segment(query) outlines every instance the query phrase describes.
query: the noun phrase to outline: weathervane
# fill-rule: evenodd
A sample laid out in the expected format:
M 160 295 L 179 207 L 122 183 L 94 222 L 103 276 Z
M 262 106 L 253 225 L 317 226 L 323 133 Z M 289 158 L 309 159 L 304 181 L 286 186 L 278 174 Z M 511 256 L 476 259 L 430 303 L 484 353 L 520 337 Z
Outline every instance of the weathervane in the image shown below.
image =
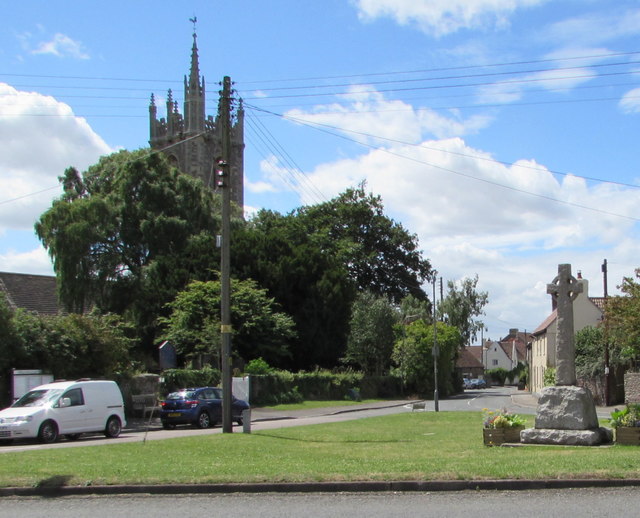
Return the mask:
M 193 23 L 193 31 L 195 35 L 196 33 L 196 28 L 197 18 L 194 14 L 194 17 L 189 19 L 190 22 Z

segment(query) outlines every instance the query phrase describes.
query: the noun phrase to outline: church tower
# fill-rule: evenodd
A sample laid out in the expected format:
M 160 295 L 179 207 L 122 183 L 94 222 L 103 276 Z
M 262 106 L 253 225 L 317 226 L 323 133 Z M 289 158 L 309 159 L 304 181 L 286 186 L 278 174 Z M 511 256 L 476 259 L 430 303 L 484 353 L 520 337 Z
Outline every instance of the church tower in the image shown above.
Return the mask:
M 204 77 L 200 78 L 197 39 L 194 20 L 194 28 L 189 77 L 184 76 L 184 102 L 183 109 L 184 117 L 179 113 L 178 102 L 173 100 L 173 90 L 168 90 L 166 105 L 166 118 L 158 119 L 154 95 L 152 93 L 149 109 L 150 131 L 150 145 L 152 149 L 162 151 L 182 172 L 201 179 L 205 185 L 216 191 L 215 172 L 217 161 L 222 153 L 222 120 L 220 114 L 220 101 L 218 111 L 215 117 L 205 115 L 206 94 Z M 232 115 L 231 129 L 230 172 L 230 192 L 232 201 L 243 208 L 243 177 L 244 133 L 244 111 L 241 102 Z

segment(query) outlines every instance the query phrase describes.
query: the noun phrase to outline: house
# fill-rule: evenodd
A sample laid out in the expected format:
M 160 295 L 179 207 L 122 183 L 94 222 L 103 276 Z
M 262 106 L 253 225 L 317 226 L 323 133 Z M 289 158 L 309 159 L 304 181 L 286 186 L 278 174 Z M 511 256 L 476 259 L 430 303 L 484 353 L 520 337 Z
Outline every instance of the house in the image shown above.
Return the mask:
M 556 368 L 557 310 L 553 301 L 551 314 L 533 331 L 531 354 L 529 388 L 530 392 L 540 392 L 544 386 L 544 374 L 547 368 Z M 577 272 L 577 281 L 583 285 L 583 289 L 573 302 L 574 332 L 577 332 L 588 326 L 596 327 L 603 319 L 604 297 L 590 297 L 588 291 L 588 281 L 582 278 L 581 271 Z
M 0 272 L 0 292 L 4 293 L 8 303 L 11 308 L 16 309 L 20 308 L 34 312 L 40 315 L 56 315 L 64 311 L 58 300 L 57 291 L 56 277 L 52 276 Z
M 463 378 L 483 378 L 485 371 L 497 368 L 501 368 L 510 371 L 517 367 L 519 363 L 528 364 L 527 345 L 531 340 L 531 333 L 522 332 L 517 329 L 510 329 L 510 333 L 498 342 L 487 340 L 480 346 L 467 346 L 462 349 L 455 367 Z
M 471 379 L 476 378 L 481 378 L 484 373 L 484 367 L 482 363 L 482 347 L 478 346 L 464 346 L 461 350 L 456 363 L 456 368 L 461 378 L 467 378 Z

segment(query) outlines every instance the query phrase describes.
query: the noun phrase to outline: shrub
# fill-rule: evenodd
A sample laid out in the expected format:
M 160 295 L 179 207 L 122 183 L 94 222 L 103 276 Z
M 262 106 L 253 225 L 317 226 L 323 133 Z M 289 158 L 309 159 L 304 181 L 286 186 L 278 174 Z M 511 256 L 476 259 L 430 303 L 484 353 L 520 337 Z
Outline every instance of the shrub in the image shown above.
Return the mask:
M 245 374 L 252 375 L 262 375 L 269 374 L 275 370 L 270 366 L 262 357 L 249 361 L 244 370 Z
M 499 367 L 497 368 L 488 370 L 486 373 L 494 382 L 500 385 L 504 385 L 505 381 L 509 375 L 509 371 L 503 368 Z
M 556 382 L 556 368 L 550 367 L 551 368 L 547 368 L 544 372 L 543 381 L 545 387 L 548 386 L 555 386 Z

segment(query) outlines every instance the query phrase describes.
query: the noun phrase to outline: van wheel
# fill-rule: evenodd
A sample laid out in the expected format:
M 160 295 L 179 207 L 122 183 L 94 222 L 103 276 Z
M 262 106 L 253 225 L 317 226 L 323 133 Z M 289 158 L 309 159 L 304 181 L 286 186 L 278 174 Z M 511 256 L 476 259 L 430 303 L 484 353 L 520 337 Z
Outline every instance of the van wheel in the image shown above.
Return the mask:
M 75 441 L 79 439 L 81 435 L 80 433 L 75 433 L 73 434 L 67 434 L 65 435 L 66 439 L 71 441 Z
M 57 441 L 58 437 L 58 427 L 54 421 L 48 420 L 43 423 L 40 427 L 38 434 L 38 438 L 40 442 L 49 444 Z
M 197 427 L 202 429 L 209 428 L 211 425 L 211 419 L 209 415 L 206 411 L 202 411 L 198 416 L 196 423 L 195 423 Z
M 120 435 L 121 431 L 121 423 L 120 419 L 116 416 L 112 416 L 108 419 L 104 433 L 107 438 L 116 438 Z

